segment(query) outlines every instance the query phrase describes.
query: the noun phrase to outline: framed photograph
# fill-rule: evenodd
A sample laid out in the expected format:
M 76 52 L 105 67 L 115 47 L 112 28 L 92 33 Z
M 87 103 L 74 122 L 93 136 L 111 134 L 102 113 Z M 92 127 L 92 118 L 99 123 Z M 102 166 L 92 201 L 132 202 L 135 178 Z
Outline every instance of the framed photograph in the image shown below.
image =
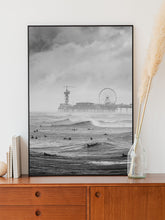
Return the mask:
M 133 137 L 133 25 L 75 25 L 73 26 L 28 26 L 28 54 L 29 102 L 29 138 L 28 142 L 29 152 L 29 176 L 62 176 L 103 175 L 127 175 L 127 154 L 131 146 Z

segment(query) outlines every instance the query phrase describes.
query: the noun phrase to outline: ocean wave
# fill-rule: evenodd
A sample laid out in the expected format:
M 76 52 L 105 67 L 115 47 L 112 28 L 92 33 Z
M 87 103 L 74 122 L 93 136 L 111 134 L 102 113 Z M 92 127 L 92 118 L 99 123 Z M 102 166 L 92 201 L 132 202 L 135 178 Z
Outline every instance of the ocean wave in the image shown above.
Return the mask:
M 69 118 L 67 118 L 63 119 L 57 120 L 52 123 L 52 127 L 54 125 L 58 126 L 69 125 L 71 125 L 72 124 Z
M 51 124 L 51 126 L 75 126 L 79 127 L 84 126 L 82 127 L 87 126 L 103 127 L 107 127 L 110 128 L 110 127 L 114 128 L 131 127 L 131 120 L 118 120 L 110 122 L 112 121 L 108 120 L 110 121 L 105 120 L 107 121 L 102 120 L 98 120 L 90 118 L 77 120 L 73 120 L 69 118 L 66 119 L 58 120 Z
M 120 122 L 128 123 L 132 123 L 132 120 L 130 119 L 113 119 L 109 120 L 105 119 L 106 120 L 99 120 L 99 122 L 107 124 L 105 123 L 122 123 Z
M 131 127 L 131 123 L 119 121 L 114 122 L 108 121 L 110 122 L 106 122 L 98 120 L 94 120 L 92 119 L 91 121 L 92 125 L 93 125 L 97 127 L 105 127 L 112 128 L 110 127 L 114 128 L 121 127 L 119 128 L 126 127 Z
M 115 161 L 116 162 L 112 161 L 90 161 L 87 163 L 97 165 L 106 165 L 104 166 L 111 165 L 117 165 L 122 164 L 120 165 L 125 164 L 128 162 L 126 161 L 119 161 L 121 162 Z

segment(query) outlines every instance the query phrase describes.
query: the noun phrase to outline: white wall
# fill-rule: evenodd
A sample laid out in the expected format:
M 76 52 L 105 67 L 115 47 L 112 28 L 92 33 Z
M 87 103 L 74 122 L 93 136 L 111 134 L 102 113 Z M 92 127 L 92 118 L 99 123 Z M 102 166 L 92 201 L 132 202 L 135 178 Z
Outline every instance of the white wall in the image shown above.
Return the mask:
M 28 122 L 27 81 L 27 25 L 30 24 L 133 24 L 135 28 L 135 91 L 135 116 L 136 118 L 137 100 L 137 89 L 140 82 L 140 75 L 152 29 L 153 22 L 156 14 L 161 4 L 161 0 L 13 0 L 0 0 L 0 89 L 0 160 L 6 160 L 6 154 L 13 134 L 19 134 L 22 136 L 23 158 L 23 172 L 28 173 L 27 154 L 27 136 L 28 132 L 27 127 Z M 144 145 L 148 147 L 148 172 L 165 172 L 165 162 L 164 158 L 165 154 L 165 102 L 164 98 L 165 88 L 164 84 L 165 80 L 165 58 L 160 69 L 153 82 L 152 88 L 142 131 L 142 141 Z

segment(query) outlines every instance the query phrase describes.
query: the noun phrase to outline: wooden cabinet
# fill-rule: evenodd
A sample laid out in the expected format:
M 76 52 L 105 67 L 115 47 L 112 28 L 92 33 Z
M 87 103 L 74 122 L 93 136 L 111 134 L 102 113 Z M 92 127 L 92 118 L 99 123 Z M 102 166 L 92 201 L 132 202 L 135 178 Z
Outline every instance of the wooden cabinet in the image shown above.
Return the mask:
M 91 220 L 98 220 L 102 219 L 107 220 L 146 220 L 165 220 L 165 187 L 153 186 L 135 186 L 137 187 L 131 186 L 115 187 L 92 187 L 90 192 L 91 196 L 91 205 L 90 203 L 91 211 Z
M 158 175 L 148 175 L 146 179 L 137 180 L 129 179 L 126 177 L 24 177 L 17 179 L 12 179 L 0 178 L 0 220 L 31 220 L 35 219 L 44 220 L 119 220 L 165 220 L 165 175 Z

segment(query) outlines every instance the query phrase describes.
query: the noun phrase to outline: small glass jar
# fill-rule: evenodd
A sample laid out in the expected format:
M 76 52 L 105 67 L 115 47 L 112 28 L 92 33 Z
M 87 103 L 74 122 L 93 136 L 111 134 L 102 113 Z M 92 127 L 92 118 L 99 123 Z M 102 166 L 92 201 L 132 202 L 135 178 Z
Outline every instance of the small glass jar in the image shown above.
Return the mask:
M 145 178 L 146 176 L 146 155 L 145 150 L 143 146 L 139 137 L 138 138 L 135 136 L 133 145 L 132 146 L 128 153 L 127 160 L 127 173 L 128 177 L 133 178 Z

